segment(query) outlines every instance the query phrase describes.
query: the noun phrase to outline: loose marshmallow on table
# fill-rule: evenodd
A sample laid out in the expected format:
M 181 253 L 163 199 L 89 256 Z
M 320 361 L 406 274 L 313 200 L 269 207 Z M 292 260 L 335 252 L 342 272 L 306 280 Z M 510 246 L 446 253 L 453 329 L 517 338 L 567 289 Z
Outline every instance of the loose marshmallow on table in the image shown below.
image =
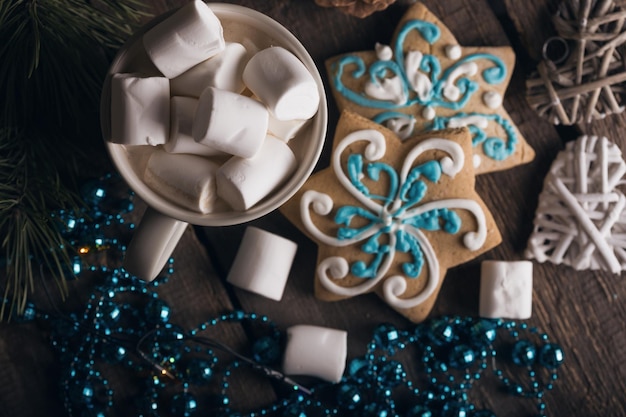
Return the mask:
M 260 149 L 264 141 L 268 124 L 268 112 L 264 105 L 251 98 L 228 91 L 209 87 L 203 91 L 199 99 L 195 114 L 192 135 L 195 141 L 221 151 L 244 158 L 249 158 L 255 155 Z
M 316 82 L 304 64 L 292 53 L 281 47 L 269 47 L 255 54 L 248 62 L 243 73 L 244 84 L 265 104 L 276 119 L 281 120 L 308 119 L 314 116 L 318 109 L 320 101 L 319 91 Z
M 287 329 L 287 342 L 283 360 L 283 372 L 288 375 L 301 375 L 314 376 L 335 383 L 341 380 L 345 368 L 347 353 L 347 332 L 340 330 L 308 325 L 296 325 Z
M 533 272 L 532 263 L 528 261 L 484 261 L 481 265 L 481 275 L 479 313 L 480 317 L 491 318 L 529 319 L 532 312 L 532 290 Z
M 297 244 L 282 237 L 254 227 L 247 227 L 232 266 L 227 277 L 228 282 L 238 287 L 277 301 L 281 300 L 283 293 L 297 249 Z
M 211 147 L 195 142 L 192 136 L 192 131 L 193 119 L 198 100 L 191 97 L 172 97 L 170 101 L 170 110 L 171 114 L 170 123 L 170 136 L 168 141 L 163 145 L 163 149 L 170 153 L 182 153 L 199 155 L 204 156 L 211 156 L 224 155 L 224 153 Z
M 223 199 L 235 210 L 243 211 L 251 207 L 265 197 L 292 173 L 296 169 L 297 161 L 292 151 L 286 143 L 268 134 L 259 152 L 252 158 L 233 157 L 221 166 L 217 173 L 217 193 Z
M 160 72 L 168 78 L 173 78 L 178 76 L 199 63 L 217 54 L 225 48 L 225 43 L 223 35 L 223 29 L 219 20 L 208 6 L 202 0 L 194 0 L 181 8 L 173 14 L 146 32 L 143 37 L 143 43 L 149 57 Z
M 187 208 L 204 214 L 224 209 L 224 203 L 217 199 L 215 177 L 219 165 L 206 158 L 200 156 L 187 154 L 171 154 L 157 149 L 149 158 L 144 175 L 144 180 L 149 187 L 162 196 Z
M 170 98 L 169 81 L 162 77 L 142 77 L 136 74 L 114 74 L 111 80 L 111 142 L 128 145 L 156 145 L 163 144 L 167 141 L 169 136 Z
M 242 78 L 242 73 L 248 58 L 247 52 L 244 46 L 239 43 L 226 43 L 225 49 L 218 54 L 202 62 L 175 78 L 171 80 L 171 94 L 176 95 L 194 97 L 199 97 L 202 92 L 208 87 L 212 87 L 237 93 L 241 93 L 245 89 Z

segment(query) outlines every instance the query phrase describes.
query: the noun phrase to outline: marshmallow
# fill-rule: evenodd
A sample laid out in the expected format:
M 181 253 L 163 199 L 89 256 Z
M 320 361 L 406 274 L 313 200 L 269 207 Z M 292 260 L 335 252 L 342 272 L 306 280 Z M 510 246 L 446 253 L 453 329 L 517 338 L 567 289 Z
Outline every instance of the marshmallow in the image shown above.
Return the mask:
M 268 134 L 259 152 L 252 158 L 233 157 L 221 166 L 217 173 L 217 193 L 223 199 L 235 210 L 243 211 L 251 207 L 271 192 L 296 169 L 297 161 L 292 151 L 285 142 Z
M 320 101 L 319 91 L 315 80 L 303 63 L 292 53 L 281 47 L 270 47 L 255 54 L 248 62 L 243 73 L 244 84 L 267 106 L 276 119 L 281 120 L 308 119 L 314 116 L 318 109 Z
M 265 138 L 268 122 L 268 111 L 262 104 L 251 98 L 228 91 L 209 87 L 200 96 L 194 119 L 192 134 L 195 141 L 227 153 L 245 158 L 250 158 L 258 152 Z
M 247 227 L 232 266 L 226 280 L 233 285 L 277 301 L 281 300 L 283 293 L 297 249 L 297 244 L 282 237 L 254 227 Z
M 173 14 L 146 32 L 143 37 L 143 43 L 149 57 L 160 72 L 168 78 L 175 78 L 199 63 L 217 54 L 225 48 L 225 43 L 223 35 L 223 29 L 219 20 L 207 5 L 202 0 L 194 0 L 181 8 Z
M 185 154 L 170 154 L 157 150 L 149 157 L 144 175 L 144 180 L 149 187 L 165 198 L 187 208 L 204 214 L 221 210 L 223 207 L 217 199 L 215 177 L 219 165 L 201 156 Z
M 192 136 L 192 130 L 193 118 L 198 101 L 197 99 L 189 97 L 172 97 L 170 101 L 170 111 L 171 115 L 170 122 L 170 136 L 168 141 L 163 145 L 163 149 L 169 153 L 182 153 L 199 155 L 204 156 L 211 156 L 224 155 L 224 153 L 211 147 L 195 142 Z
M 268 133 L 286 142 L 287 142 L 294 138 L 297 134 L 304 126 L 309 120 L 307 119 L 298 119 L 283 121 L 278 120 L 270 114 L 268 125 Z
M 242 79 L 242 74 L 248 57 L 247 52 L 244 46 L 238 43 L 226 43 L 225 49 L 217 55 L 210 58 L 200 63 L 172 80 L 170 87 L 172 95 L 176 95 L 194 97 L 199 97 L 202 92 L 208 87 L 213 87 L 238 93 L 240 93 L 245 89 Z
M 165 77 L 141 77 L 135 74 L 114 74 L 111 80 L 111 142 L 127 145 L 156 145 L 163 144 L 168 140 L 170 115 L 169 82 Z
M 531 261 L 484 261 L 481 265 L 481 276 L 480 293 L 479 316 L 487 318 L 527 319 L 531 317 L 532 309 L 532 290 L 533 270 Z
M 301 375 L 314 376 L 336 384 L 341 380 L 345 368 L 347 353 L 347 332 L 340 330 L 308 325 L 296 325 L 287 329 L 287 342 L 283 359 L 283 372 L 288 375 Z

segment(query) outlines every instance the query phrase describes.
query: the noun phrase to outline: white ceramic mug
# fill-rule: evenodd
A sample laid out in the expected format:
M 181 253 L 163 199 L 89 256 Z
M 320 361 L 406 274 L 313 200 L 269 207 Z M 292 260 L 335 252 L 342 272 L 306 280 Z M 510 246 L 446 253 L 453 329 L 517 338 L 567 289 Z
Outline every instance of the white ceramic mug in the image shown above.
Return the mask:
M 160 75 L 148 57 L 141 41 L 143 33 L 167 17 L 171 12 L 156 18 L 140 30 L 120 49 L 111 66 L 104 84 L 101 101 L 101 125 L 107 148 L 115 166 L 125 180 L 134 191 L 148 206 L 128 248 L 124 264 L 127 271 L 145 280 L 152 280 L 158 275 L 171 255 L 188 224 L 207 226 L 225 226 L 249 222 L 271 212 L 279 207 L 295 194 L 313 171 L 323 148 L 327 126 L 327 104 L 323 84 L 317 67 L 304 47 L 291 32 L 274 20 L 264 14 L 242 6 L 209 2 L 209 6 L 221 22 L 224 30 L 224 37 L 227 42 L 238 42 L 248 47 L 253 45 L 261 49 L 271 46 L 282 46 L 296 55 L 312 74 L 318 86 L 321 100 L 318 112 L 308 124 L 289 144 L 298 162 L 296 172 L 291 176 L 275 191 L 248 210 L 242 211 L 229 211 L 205 214 L 187 209 L 161 196 L 146 185 L 143 175 L 148 158 L 155 148 L 150 146 L 128 146 L 110 142 L 111 132 L 110 120 L 111 78 L 114 73 L 138 72 L 148 75 Z

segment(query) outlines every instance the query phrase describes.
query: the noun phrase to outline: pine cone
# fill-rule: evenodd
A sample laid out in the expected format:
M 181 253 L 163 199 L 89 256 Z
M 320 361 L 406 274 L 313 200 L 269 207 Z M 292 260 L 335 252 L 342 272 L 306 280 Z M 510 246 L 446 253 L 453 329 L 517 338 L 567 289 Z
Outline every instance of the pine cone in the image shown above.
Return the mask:
M 316 4 L 323 7 L 335 7 L 343 12 L 360 18 L 364 18 L 377 11 L 383 10 L 396 1 L 397 0 L 315 0 Z

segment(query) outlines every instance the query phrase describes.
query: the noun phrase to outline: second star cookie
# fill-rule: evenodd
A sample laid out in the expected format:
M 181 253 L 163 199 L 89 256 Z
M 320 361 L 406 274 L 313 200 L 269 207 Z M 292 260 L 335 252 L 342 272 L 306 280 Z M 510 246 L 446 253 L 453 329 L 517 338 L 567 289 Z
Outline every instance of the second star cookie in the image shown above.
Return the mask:
M 474 189 L 475 178 L 472 163 L 471 137 L 467 128 L 453 129 L 428 133 L 402 141 L 391 131 L 372 121 L 354 113 L 343 112 L 337 125 L 330 166 L 309 178 L 303 187 L 281 210 L 288 219 L 318 244 L 317 270 L 315 276 L 315 291 L 318 298 L 329 301 L 338 300 L 374 291 L 393 308 L 414 322 L 423 321 L 431 310 L 448 269 L 476 257 L 500 243 L 501 238 L 491 214 Z
M 451 32 L 422 3 L 417 3 L 409 9 L 401 20 L 390 45 L 377 44 L 375 50 L 350 53 L 330 58 L 326 64 L 333 93 L 340 109 L 353 111 L 384 125 L 405 138 L 419 132 L 466 126 L 471 131 L 474 150 L 473 161 L 477 174 L 507 169 L 531 161 L 535 154 L 512 121 L 502 105 L 504 94 L 514 69 L 515 55 L 510 47 L 461 47 Z

